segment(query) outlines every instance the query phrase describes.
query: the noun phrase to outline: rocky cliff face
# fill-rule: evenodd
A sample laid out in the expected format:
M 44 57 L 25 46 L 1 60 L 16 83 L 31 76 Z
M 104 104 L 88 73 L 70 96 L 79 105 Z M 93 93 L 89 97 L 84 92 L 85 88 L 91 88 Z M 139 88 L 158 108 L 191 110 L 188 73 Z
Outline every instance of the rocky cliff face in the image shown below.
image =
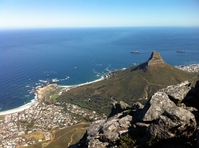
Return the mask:
M 86 133 L 80 143 L 80 147 L 98 148 L 115 147 L 125 143 L 126 145 L 130 144 L 126 141 L 122 141 L 123 137 L 128 134 L 130 140 L 135 141 L 128 146 L 131 147 L 146 147 L 150 146 L 155 147 L 195 147 L 199 146 L 199 127 L 198 123 L 199 119 L 199 80 L 196 84 L 194 88 L 191 88 L 189 82 L 186 81 L 178 85 L 168 87 L 160 90 L 153 95 L 148 101 L 144 107 L 140 103 L 136 103 L 129 109 L 115 115 L 111 117 L 106 120 L 100 120 L 92 123 L 88 128 Z
M 136 69 L 138 69 L 149 70 L 149 71 L 154 69 L 154 68 L 156 69 L 160 67 L 164 67 L 169 64 L 165 63 L 161 56 L 157 51 L 153 51 L 149 59 L 147 59 L 149 60 L 139 65 Z
M 165 63 L 159 53 L 155 51 L 153 51 L 151 55 L 151 56 L 147 62 L 147 65 L 148 67 L 160 65 L 164 65 Z

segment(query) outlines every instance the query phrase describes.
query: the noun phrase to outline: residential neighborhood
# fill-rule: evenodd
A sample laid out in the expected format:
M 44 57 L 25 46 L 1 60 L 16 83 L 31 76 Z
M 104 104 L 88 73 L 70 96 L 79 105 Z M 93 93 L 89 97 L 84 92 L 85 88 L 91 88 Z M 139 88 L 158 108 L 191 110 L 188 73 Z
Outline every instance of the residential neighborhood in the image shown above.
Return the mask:
M 94 111 L 90 111 L 86 109 L 84 109 L 76 105 L 74 105 L 67 103 L 60 104 L 60 103 L 48 105 L 42 102 L 38 102 L 27 109 L 23 111 L 5 115 L 3 120 L 0 120 L 0 148 L 9 148 L 22 147 L 34 144 L 39 142 L 51 140 L 52 136 L 52 131 L 56 129 L 63 128 L 79 123 L 79 122 L 83 119 L 78 117 L 83 117 L 92 120 L 98 120 L 102 118 Z M 36 137 L 34 137 L 34 133 L 41 135 Z M 37 138 L 40 137 L 40 139 Z
M 175 66 L 178 68 L 185 71 L 192 72 L 199 72 L 199 64 L 194 64 L 185 66 L 184 65 L 182 66 Z

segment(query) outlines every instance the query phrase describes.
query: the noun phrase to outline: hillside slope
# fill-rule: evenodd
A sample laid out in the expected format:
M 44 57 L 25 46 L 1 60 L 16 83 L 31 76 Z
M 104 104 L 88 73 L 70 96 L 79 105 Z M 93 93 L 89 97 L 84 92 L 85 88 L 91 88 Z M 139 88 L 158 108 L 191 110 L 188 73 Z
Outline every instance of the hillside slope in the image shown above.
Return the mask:
M 197 73 L 192 73 L 180 70 L 164 62 L 159 53 L 154 51 L 150 56 L 149 60 L 137 66 L 132 66 L 125 70 L 121 70 L 113 72 L 109 74 L 109 78 L 95 83 L 75 88 L 70 90 L 69 92 L 65 93 L 58 98 L 58 101 L 67 102 L 73 103 L 89 109 L 94 110 L 100 113 L 110 114 L 111 102 L 116 101 L 123 101 L 131 105 L 137 101 L 144 103 L 147 101 L 150 96 L 158 90 L 167 86 L 177 84 L 186 80 L 190 81 L 194 85 L 199 78 Z

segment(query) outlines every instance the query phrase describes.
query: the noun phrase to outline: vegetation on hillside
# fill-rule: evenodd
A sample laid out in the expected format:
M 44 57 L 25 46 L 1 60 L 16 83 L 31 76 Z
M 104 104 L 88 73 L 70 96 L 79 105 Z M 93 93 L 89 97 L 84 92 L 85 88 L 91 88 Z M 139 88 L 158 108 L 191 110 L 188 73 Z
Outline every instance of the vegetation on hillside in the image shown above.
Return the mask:
M 46 145 L 45 148 L 58 148 L 69 147 L 69 146 L 74 144 L 78 142 L 79 140 L 80 139 L 81 139 L 84 134 L 86 130 L 86 127 L 90 124 L 88 123 L 79 123 L 79 124 L 72 126 L 59 130 L 54 133 L 54 137 L 50 144 Z
M 90 123 L 83 122 L 82 123 L 61 129 L 58 130 L 53 132 L 53 139 L 50 141 L 46 141 L 42 142 L 32 145 L 31 145 L 25 148 L 59 148 L 68 147 L 76 143 L 81 139 L 84 134 L 86 130 L 86 128 L 89 124 Z M 36 133 L 27 135 L 25 135 L 31 138 L 36 138 L 34 139 L 42 138 L 43 135 L 40 133 Z
M 148 70 L 149 69 L 139 68 L 134 66 L 122 71 L 123 70 L 117 71 L 112 73 L 110 78 L 105 80 L 84 86 L 75 88 L 65 93 L 58 97 L 58 101 L 72 103 L 88 109 L 97 111 L 97 112 L 102 114 L 104 113 L 109 114 L 112 106 L 111 103 L 113 99 L 117 101 L 123 101 L 131 105 L 135 102 L 139 101 L 140 102 L 145 103 L 148 98 L 156 91 L 169 85 L 174 85 L 187 80 L 191 82 L 199 79 L 196 73 L 192 73 L 186 72 L 166 64 L 164 67 L 159 67 Z

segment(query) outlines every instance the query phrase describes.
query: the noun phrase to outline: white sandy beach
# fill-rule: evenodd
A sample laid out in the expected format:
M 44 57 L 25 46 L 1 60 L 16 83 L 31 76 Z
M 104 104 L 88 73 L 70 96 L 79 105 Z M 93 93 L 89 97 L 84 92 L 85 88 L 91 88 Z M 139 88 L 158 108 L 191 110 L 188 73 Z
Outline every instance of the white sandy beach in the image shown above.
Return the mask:
M 29 108 L 33 105 L 34 105 L 38 103 L 38 101 L 36 101 L 38 97 L 38 93 L 45 88 L 43 87 L 39 88 L 38 88 L 37 93 L 35 93 L 35 99 L 32 101 L 24 105 L 17 108 L 16 108 L 9 110 L 0 112 L 0 115 L 3 115 L 10 114 L 22 111 Z M 59 85 L 59 87 L 69 88 L 67 89 L 70 90 L 70 88 L 73 88 L 86 85 L 94 83 L 100 81 L 104 80 L 104 77 L 100 77 L 102 78 L 93 81 L 80 84 L 76 85 L 63 86 Z
M 71 88 L 80 87 L 78 86 L 83 86 L 97 82 L 104 80 L 104 77 L 100 77 L 102 78 L 96 80 L 84 83 L 75 85 L 67 85 L 69 86 L 65 85 L 59 85 L 60 87 L 69 88 L 70 89 Z
M 9 110 L 0 112 L 0 115 L 12 114 L 13 113 L 24 111 L 24 110 L 29 108 L 33 105 L 37 104 L 39 102 L 35 101 L 31 101 L 31 102 L 17 108 L 16 108 Z

